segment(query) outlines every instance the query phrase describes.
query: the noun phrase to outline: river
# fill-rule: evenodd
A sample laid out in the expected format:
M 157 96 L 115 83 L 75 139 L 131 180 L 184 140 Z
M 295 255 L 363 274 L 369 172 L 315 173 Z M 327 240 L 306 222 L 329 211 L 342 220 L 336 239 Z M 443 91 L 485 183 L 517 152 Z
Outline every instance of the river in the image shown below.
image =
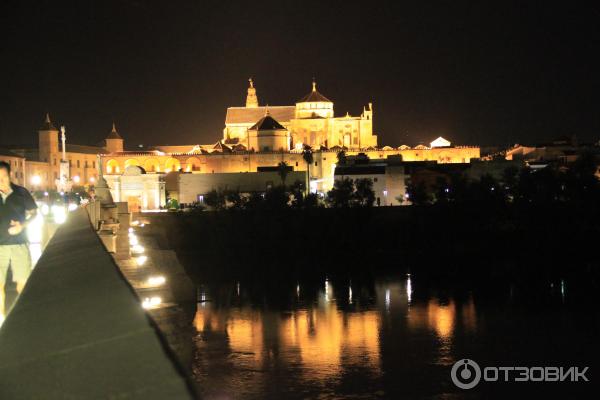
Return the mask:
M 470 285 L 421 282 L 413 276 L 383 276 L 369 278 L 332 280 L 326 277 L 308 282 L 294 282 L 265 276 L 251 283 L 233 282 L 198 282 L 198 302 L 194 322 L 195 329 L 193 374 L 204 399 L 352 399 L 415 398 L 455 399 L 520 397 L 527 394 L 549 398 L 585 392 L 595 386 L 594 375 L 595 353 L 598 349 L 598 311 L 584 296 L 570 294 L 577 290 L 564 281 L 550 282 L 534 287 L 501 284 L 475 290 Z M 461 390 L 453 384 L 450 374 L 453 364 L 464 358 L 472 359 L 482 366 L 589 366 L 587 376 L 592 382 L 481 382 L 475 389 Z

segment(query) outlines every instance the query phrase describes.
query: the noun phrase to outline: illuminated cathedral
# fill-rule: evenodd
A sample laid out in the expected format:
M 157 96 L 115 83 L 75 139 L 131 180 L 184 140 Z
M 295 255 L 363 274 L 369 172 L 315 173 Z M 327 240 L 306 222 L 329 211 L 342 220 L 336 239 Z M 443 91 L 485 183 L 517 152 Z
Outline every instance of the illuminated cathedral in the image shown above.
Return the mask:
M 124 139 L 114 129 L 106 139 L 106 152 L 101 155 L 102 169 L 115 201 L 127 201 L 133 209 L 154 209 L 165 204 L 165 184 L 176 171 L 182 174 L 211 174 L 223 186 L 237 174 L 241 174 L 250 179 L 247 173 L 271 171 L 284 161 L 292 172 L 306 172 L 308 176 L 307 183 L 313 192 L 324 193 L 332 188 L 338 153 L 343 150 L 349 157 L 361 153 L 371 159 L 384 160 L 391 156 L 395 159 L 408 162 L 429 161 L 440 163 L 467 163 L 480 156 L 480 148 L 475 146 L 453 146 L 445 138 L 437 138 L 428 145 L 389 147 L 378 147 L 377 137 L 373 132 L 373 107 L 371 103 L 364 107 L 360 116 L 335 116 L 333 102 L 319 92 L 314 81 L 310 92 L 291 106 L 260 106 L 255 83 L 249 79 L 245 107 L 236 106 L 227 108 L 222 138 L 212 144 L 158 145 L 143 151 L 124 151 Z M 309 166 L 303 156 L 305 146 L 312 148 L 312 161 Z M 176 196 L 177 190 L 169 190 L 170 197 Z
M 277 106 L 260 106 L 257 93 L 252 80 L 250 78 L 245 107 L 228 107 L 226 115 L 223 142 L 229 145 L 241 144 L 250 150 L 257 151 L 289 150 L 293 149 L 300 150 L 305 144 L 314 149 L 341 147 L 352 150 L 364 149 L 377 147 L 377 136 L 373 134 L 373 112 L 372 103 L 369 103 L 360 116 L 351 116 L 347 114 L 342 117 L 335 117 L 333 102 L 319 92 L 315 80 L 312 84 L 312 90 L 293 105 Z M 278 139 L 276 147 L 269 146 L 259 147 L 258 141 L 252 139 L 257 137 L 257 122 L 266 115 L 270 115 L 280 126 L 278 136 L 286 136 L 287 144 Z

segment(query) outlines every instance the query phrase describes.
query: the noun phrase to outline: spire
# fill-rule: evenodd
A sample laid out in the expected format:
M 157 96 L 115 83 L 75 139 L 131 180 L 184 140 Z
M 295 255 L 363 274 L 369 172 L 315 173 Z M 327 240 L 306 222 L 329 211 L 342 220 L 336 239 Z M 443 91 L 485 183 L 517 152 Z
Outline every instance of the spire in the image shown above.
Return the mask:
M 39 130 L 46 131 L 55 131 L 57 130 L 53 124 L 52 123 L 50 118 L 49 113 L 46 113 L 45 120 L 42 126 Z
M 258 106 L 258 99 L 256 93 L 256 89 L 254 88 L 253 79 L 249 77 L 249 86 L 247 90 L 247 94 L 246 105 L 247 108 L 257 108 Z
M 107 135 L 107 139 L 122 139 L 122 138 L 117 131 L 115 122 L 113 121 L 112 125 L 112 129 L 108 136 Z
M 313 76 L 312 85 L 312 91 L 315 92 L 316 92 L 316 81 L 314 77 Z

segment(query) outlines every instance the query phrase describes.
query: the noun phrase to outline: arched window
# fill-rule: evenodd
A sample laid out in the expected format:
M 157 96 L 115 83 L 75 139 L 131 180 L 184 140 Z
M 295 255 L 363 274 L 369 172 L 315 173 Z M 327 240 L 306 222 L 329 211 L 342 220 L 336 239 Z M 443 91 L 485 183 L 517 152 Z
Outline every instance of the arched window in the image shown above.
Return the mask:
M 160 165 L 158 160 L 154 158 L 148 158 L 144 163 L 144 168 L 146 172 L 160 172 Z
M 181 167 L 179 160 L 178 160 L 174 158 L 170 158 L 166 161 L 165 166 L 165 172 L 167 172 L 178 171 Z
M 125 161 L 125 168 L 127 168 L 131 166 L 140 166 L 140 162 L 136 159 L 129 159 Z
M 120 169 L 119 165 L 117 161 L 113 159 L 110 159 L 106 164 L 106 173 L 109 174 L 115 174 L 120 173 Z
M 186 160 L 186 166 L 185 170 L 188 172 L 196 171 L 200 171 L 201 169 L 201 164 L 200 160 L 196 157 L 191 157 Z

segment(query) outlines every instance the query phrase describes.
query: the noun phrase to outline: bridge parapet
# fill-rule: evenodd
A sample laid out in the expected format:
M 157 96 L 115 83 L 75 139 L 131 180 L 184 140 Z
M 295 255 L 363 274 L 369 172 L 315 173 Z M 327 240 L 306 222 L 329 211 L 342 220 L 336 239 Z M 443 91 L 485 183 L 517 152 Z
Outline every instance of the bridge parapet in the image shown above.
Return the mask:
M 66 223 L 60 227 L 46 248 L 22 293 L 0 329 L 0 398 L 13 399 L 113 398 L 144 399 L 191 399 L 195 397 L 189 381 L 165 343 L 155 324 L 144 312 L 136 295 L 103 245 L 92 226 L 84 208 L 71 213 Z

